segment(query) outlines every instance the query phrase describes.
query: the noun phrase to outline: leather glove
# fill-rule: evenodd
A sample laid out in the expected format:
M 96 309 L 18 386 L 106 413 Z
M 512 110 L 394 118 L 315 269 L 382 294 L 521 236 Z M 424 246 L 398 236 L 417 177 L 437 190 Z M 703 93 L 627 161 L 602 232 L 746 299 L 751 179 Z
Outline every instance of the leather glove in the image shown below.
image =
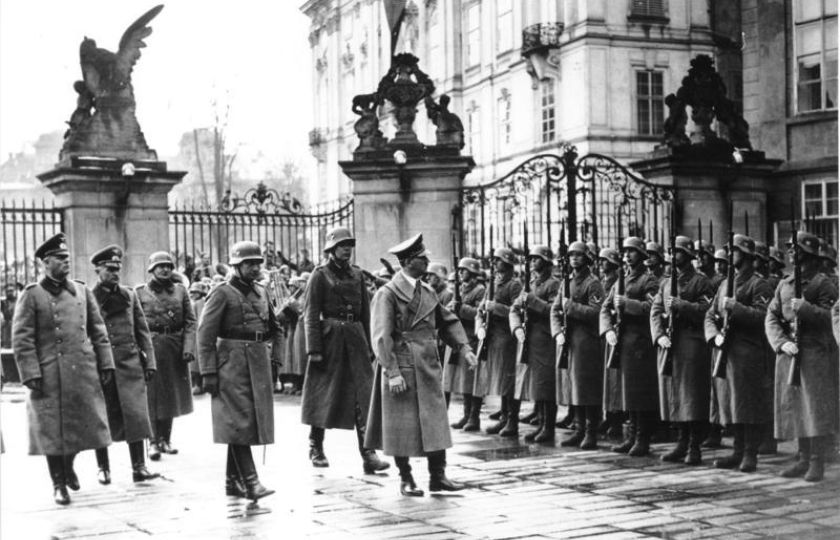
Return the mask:
M 717 334 L 714 338 L 714 342 L 715 346 L 720 347 L 724 345 L 725 339 L 723 335 L 721 334 Z
M 105 369 L 100 371 L 99 375 L 100 381 L 102 386 L 109 386 L 113 380 L 114 374 L 114 369 Z
M 665 349 L 670 348 L 672 344 L 670 338 L 667 336 L 660 336 L 657 341 L 658 346 Z
M 797 355 L 799 351 L 797 345 L 794 343 L 789 341 L 784 343 L 781 347 L 782 352 L 791 356 Z
M 31 379 L 23 383 L 23 384 L 33 392 L 40 392 L 42 388 L 42 378 L 38 377 L 38 378 Z
M 480 340 L 484 340 L 486 337 L 486 328 L 483 326 L 481 326 L 476 329 L 476 337 Z
M 146 382 L 147 382 L 151 381 L 154 377 L 156 373 L 156 370 L 152 369 L 148 369 L 144 371 L 144 377 Z
M 618 310 L 622 309 L 626 304 L 626 296 L 624 295 L 617 295 L 617 293 L 614 297 L 614 301 L 613 303 L 615 308 Z
M 463 355 L 463 357 L 467 363 L 469 369 L 473 369 L 477 366 L 478 362 L 477 358 L 474 352 L 468 349 Z
M 790 301 L 790 305 L 792 310 L 794 314 L 798 314 L 798 313 L 803 305 L 806 301 L 804 299 L 800 298 L 792 298 Z
M 407 386 L 405 380 L 401 375 L 397 375 L 397 376 L 389 378 L 388 381 L 389 390 L 392 395 L 397 395 L 402 393 L 407 390 Z
M 492 312 L 495 308 L 496 306 L 496 302 L 492 300 L 487 300 L 484 305 L 484 309 L 488 312 Z
M 565 334 L 561 332 L 557 335 L 555 339 L 557 344 L 560 345 L 564 345 L 566 341 L 566 339 Z
M 607 342 L 610 346 L 614 347 L 617 345 L 618 339 L 618 338 L 614 330 L 610 330 L 605 333 L 605 338 Z
M 516 338 L 520 343 L 524 343 L 526 338 L 524 329 L 520 328 L 518 328 L 514 330 L 514 334 Z
M 219 382 L 218 375 L 214 374 L 207 374 L 202 376 L 202 390 L 208 393 L 212 396 L 218 395 L 219 387 Z
M 193 353 L 184 353 L 183 358 L 185 363 L 189 363 L 194 361 L 195 357 Z

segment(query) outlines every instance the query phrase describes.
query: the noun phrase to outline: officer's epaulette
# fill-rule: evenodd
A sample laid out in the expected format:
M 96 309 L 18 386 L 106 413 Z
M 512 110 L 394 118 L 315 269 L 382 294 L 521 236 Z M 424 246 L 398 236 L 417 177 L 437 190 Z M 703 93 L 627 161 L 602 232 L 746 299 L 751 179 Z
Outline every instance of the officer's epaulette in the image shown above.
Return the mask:
M 78 279 L 74 279 L 72 280 L 82 285 L 86 285 L 87 284 L 83 281 Z
M 36 282 L 35 282 L 27 284 L 24 288 L 24 290 L 28 290 L 34 287 L 39 284 Z

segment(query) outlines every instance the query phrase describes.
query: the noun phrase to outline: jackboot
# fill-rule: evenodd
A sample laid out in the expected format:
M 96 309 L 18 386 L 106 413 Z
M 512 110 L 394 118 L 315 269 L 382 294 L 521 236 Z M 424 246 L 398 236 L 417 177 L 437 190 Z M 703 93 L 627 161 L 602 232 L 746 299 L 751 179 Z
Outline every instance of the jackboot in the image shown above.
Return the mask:
M 448 410 L 450 404 L 451 396 L 451 392 L 444 392 L 445 401 L 446 405 L 446 409 Z
M 502 437 L 518 437 L 519 413 L 521 401 L 513 398 L 514 397 L 508 397 L 508 413 L 506 425 L 504 427 L 498 434 Z
M 828 437 L 822 436 L 812 437 L 810 443 L 810 457 L 808 469 L 803 478 L 809 482 L 817 482 L 822 480 L 824 476 L 824 450 Z
M 579 448 L 582 450 L 597 450 L 597 433 L 598 423 L 601 416 L 599 406 L 585 406 L 585 424 L 584 437 L 580 444 Z
M 778 442 L 774 437 L 774 427 L 772 423 L 761 425 L 761 441 L 758 450 L 758 455 L 775 455 L 777 451 Z
M 404 456 L 395 456 L 394 459 L 400 474 L 400 491 L 401 495 L 411 497 L 420 497 L 424 495 L 424 491 L 418 488 L 411 472 L 412 470 L 409 462 L 409 458 Z
M 605 433 L 608 438 L 619 438 L 623 437 L 623 432 L 624 414 L 620 411 L 606 412 L 606 419 L 609 425 Z
M 98 467 L 98 471 L 97 478 L 99 483 L 103 485 L 107 485 L 111 483 L 108 449 L 106 448 L 95 449 L 96 460 Z
M 239 473 L 243 480 L 245 487 L 246 497 L 254 501 L 273 494 L 275 490 L 270 490 L 261 484 L 258 477 L 250 446 L 242 445 L 230 445 L 233 450 L 234 459 Z
M 489 416 L 488 419 L 497 420 L 497 422 L 485 429 L 485 433 L 492 435 L 497 434 L 506 426 L 509 413 L 509 398 L 502 395 L 501 402 L 501 407 L 500 414 L 494 418 L 495 413 Z
M 723 427 L 719 424 L 710 424 L 709 431 L 708 435 L 702 443 L 702 448 L 722 448 L 722 443 L 721 443 Z
M 518 421 L 524 424 L 532 425 L 531 422 L 536 418 L 538 414 L 537 408 L 535 403 L 534 407 L 530 413 L 526 415 L 519 418 Z
M 545 426 L 545 423 L 541 422 L 534 431 L 530 432 L 524 436 L 523 441 L 530 443 L 534 442 L 535 438 L 542 432 Z M 545 418 L 544 409 L 544 401 L 536 401 L 534 407 L 535 411 L 537 411 L 537 418 L 543 419 Z
M 628 455 L 635 457 L 642 457 L 650 454 L 650 445 L 651 437 L 654 427 L 654 422 L 653 413 L 646 411 L 641 412 L 637 412 L 637 423 L 636 438 L 633 447 L 628 451 Z
M 226 469 L 225 492 L 226 496 L 245 498 L 247 497 L 245 486 L 239 473 L 237 466 L 232 445 L 228 445 L 226 465 Z
M 463 394 L 463 414 L 462 418 L 455 422 L 450 425 L 454 429 L 462 429 L 467 423 L 470 417 L 473 402 L 471 394 Z
M 46 458 L 49 472 L 53 485 L 54 495 L 54 503 L 61 505 L 68 505 L 71 501 L 69 494 L 67 490 L 64 469 L 64 461 L 63 456 L 48 456 Z
M 319 468 L 329 467 L 329 463 L 324 453 L 323 446 L 324 436 L 325 432 L 324 428 L 312 426 L 310 430 L 309 443 L 309 459 L 314 467 Z
M 626 428 L 626 433 L 623 442 L 618 445 L 611 446 L 611 451 L 624 454 L 628 453 L 634 444 L 637 428 L 636 417 L 636 413 L 631 412 L 629 415 L 628 424 Z
M 798 438 L 799 456 L 797 462 L 785 469 L 780 474 L 781 476 L 787 478 L 795 478 L 803 476 L 810 469 L 811 447 L 811 438 Z
M 739 467 L 740 471 L 746 473 L 754 472 L 757 467 L 757 461 L 758 449 L 760 445 L 762 436 L 762 430 L 763 426 L 759 424 L 744 424 L 744 455 Z
M 744 455 L 745 447 L 745 424 L 732 424 L 731 429 L 733 436 L 733 453 L 727 457 L 716 459 L 714 463 L 715 468 L 728 469 L 739 467 Z
M 585 434 L 584 434 L 586 425 L 585 412 L 584 407 L 578 406 L 573 408 L 575 415 L 574 428 L 574 432 L 560 443 L 560 447 L 575 447 L 579 446 L 584 438 Z M 571 405 L 569 408 L 572 409 Z
M 683 461 L 687 455 L 690 437 L 691 435 L 689 425 L 687 422 L 680 422 L 678 425 L 678 437 L 676 446 L 671 450 L 660 457 L 661 461 L 675 463 Z
M 469 417 L 467 423 L 463 426 L 463 430 L 467 432 L 480 431 L 480 413 L 483 401 L 481 397 L 472 396 L 472 404 Z
M 160 428 L 160 436 L 158 441 L 159 447 L 161 452 L 172 455 L 178 454 L 179 450 L 171 446 L 171 435 L 173 423 L 173 418 L 158 420 Z
M 569 404 L 567 408 L 567 413 L 565 417 L 561 420 L 555 422 L 556 419 L 552 418 L 552 422 L 556 428 L 565 429 L 572 429 L 573 424 L 576 418 L 575 413 L 575 406 Z
M 355 420 L 358 446 L 363 463 L 363 472 L 366 474 L 374 474 L 377 472 L 387 470 L 391 465 L 387 462 L 381 460 L 373 449 L 368 449 L 364 447 L 364 442 L 366 429 L 365 420 L 362 416 L 360 407 L 356 406 L 356 416 Z
M 450 491 L 451 492 L 463 490 L 466 486 L 461 483 L 453 481 L 446 477 L 445 472 L 446 463 L 445 454 L 445 450 L 428 453 L 427 457 L 428 463 L 428 469 L 430 474 L 429 489 L 430 492 Z
M 160 477 L 159 473 L 153 473 L 146 468 L 144 453 L 144 442 L 143 440 L 128 443 L 130 458 L 132 466 L 132 474 L 134 482 L 140 482 L 155 479 Z
M 149 441 L 149 459 L 153 461 L 157 461 L 161 459 L 162 454 L 160 445 L 158 444 L 158 440 L 154 435 Z
M 488 415 L 488 420 L 499 421 L 502 417 L 502 416 L 505 412 L 504 408 L 504 404 L 503 404 L 501 409 L 494 412 Z M 503 399 L 504 401 L 504 396 Z
M 67 487 L 74 491 L 78 491 L 80 489 L 80 485 L 78 477 L 73 467 L 76 454 L 71 454 L 63 456 L 64 462 L 64 474 Z
M 545 401 L 543 406 L 544 416 L 544 422 L 542 431 L 535 436 L 534 441 L 536 443 L 549 443 L 553 444 L 555 440 L 555 422 L 558 406 L 553 400 L 549 401 Z
M 701 449 L 704 438 L 708 428 L 707 422 L 703 421 L 694 421 L 689 423 L 690 435 L 688 451 L 687 455 L 685 456 L 684 463 L 687 465 L 699 465 L 702 461 L 702 453 Z

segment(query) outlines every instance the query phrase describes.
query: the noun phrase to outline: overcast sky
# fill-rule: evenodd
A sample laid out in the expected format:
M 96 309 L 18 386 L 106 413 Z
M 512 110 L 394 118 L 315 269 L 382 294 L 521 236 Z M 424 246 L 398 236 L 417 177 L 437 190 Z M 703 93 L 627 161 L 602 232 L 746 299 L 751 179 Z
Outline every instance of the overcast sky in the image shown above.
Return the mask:
M 255 146 L 276 157 L 291 157 L 301 161 L 310 159 L 307 134 L 312 127 L 309 45 L 307 40 L 309 21 L 299 10 L 302 0 L 167 0 L 163 11 L 150 23 L 153 30 L 134 69 L 133 81 L 137 106 L 137 116 L 150 146 L 163 156 L 175 154 L 180 135 L 191 128 L 213 125 L 213 98 L 230 103 L 230 141 Z M 85 36 L 96 40 L 97 46 L 115 52 L 124 29 L 160 1 L 124 0 L 0 0 L 0 160 L 22 149 L 42 133 L 64 129 L 77 101 L 71 84 L 81 78 L 78 47 Z

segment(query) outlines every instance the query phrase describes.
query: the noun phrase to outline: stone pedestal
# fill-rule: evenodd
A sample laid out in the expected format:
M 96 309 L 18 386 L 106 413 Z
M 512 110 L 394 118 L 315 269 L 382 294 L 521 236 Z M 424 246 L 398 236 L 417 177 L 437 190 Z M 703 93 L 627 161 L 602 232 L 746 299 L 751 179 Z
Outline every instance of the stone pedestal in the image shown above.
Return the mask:
M 371 270 L 381 267 L 380 257 L 393 258 L 387 252 L 388 248 L 417 233 L 422 233 L 432 261 L 441 262 L 451 268 L 452 228 L 452 210 L 458 206 L 463 179 L 476 166 L 471 156 L 437 155 L 428 152 L 421 155 L 410 153 L 405 165 L 397 166 L 390 154 L 373 155 L 368 157 L 357 156 L 353 161 L 340 162 L 343 171 L 353 182 L 355 236 L 357 240 L 356 263 L 363 268 Z
M 676 211 L 677 233 L 697 238 L 697 223 L 699 218 L 703 227 L 703 240 L 708 241 L 709 221 L 713 223 L 714 238 L 713 242 L 718 248 L 725 243 L 729 228 L 728 213 L 728 201 L 733 200 L 734 229 L 736 233 L 745 233 L 745 212 L 748 217 L 750 234 L 755 240 L 765 241 L 772 237 L 772 223 L 768 222 L 768 210 L 777 198 L 789 189 L 771 175 L 781 162 L 765 158 L 763 152 L 742 152 L 745 162 L 736 165 L 729 155 L 709 155 L 698 149 L 680 152 L 670 148 L 654 150 L 650 158 L 631 163 L 631 167 L 653 184 L 674 186 L 678 203 Z
M 93 252 L 110 244 L 118 244 L 125 250 L 122 283 L 131 286 L 146 280 L 146 261 L 152 252 L 169 250 L 168 192 L 185 176 L 185 172 L 167 171 L 165 163 L 154 161 L 129 161 L 110 158 L 73 157 L 37 177 L 55 194 L 57 206 L 64 209 L 64 230 L 67 236 L 71 253 L 71 276 L 93 284 L 95 275 L 89 259 Z

